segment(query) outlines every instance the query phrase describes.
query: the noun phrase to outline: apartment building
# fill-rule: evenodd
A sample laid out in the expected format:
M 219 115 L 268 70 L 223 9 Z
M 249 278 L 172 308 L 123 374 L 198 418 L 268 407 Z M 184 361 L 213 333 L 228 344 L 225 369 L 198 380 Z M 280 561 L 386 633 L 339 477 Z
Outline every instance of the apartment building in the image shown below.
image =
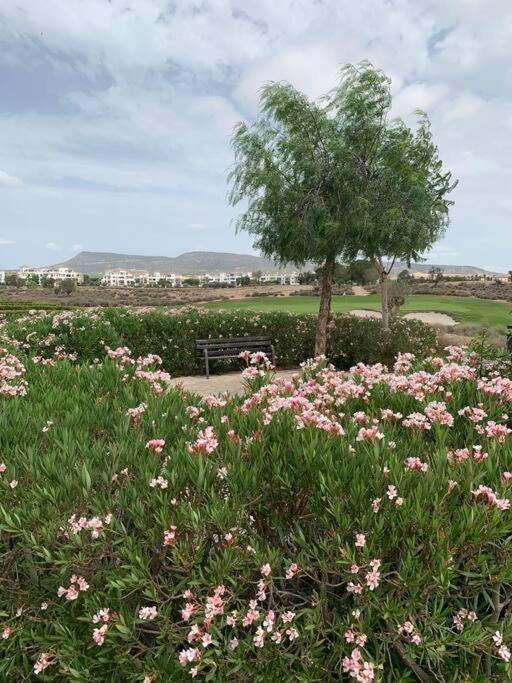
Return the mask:
M 17 273 L 18 277 L 25 280 L 35 276 L 40 284 L 44 278 L 51 279 L 55 281 L 70 280 L 74 280 L 79 283 L 83 283 L 83 274 L 66 267 L 42 268 L 29 267 L 23 266 Z
M 237 285 L 243 277 L 247 277 L 251 278 L 252 274 L 251 272 L 239 273 L 231 273 L 220 272 L 216 273 L 210 273 L 199 276 L 199 281 L 201 286 L 208 284 L 221 284 L 233 286 Z
M 273 283 L 283 285 L 294 285 L 298 284 L 298 272 L 286 273 L 275 272 L 273 273 L 263 273 L 258 280 L 262 283 Z
M 114 269 L 106 271 L 101 281 L 102 285 L 116 287 L 145 286 L 157 285 L 161 283 L 168 283 L 173 287 L 181 287 L 183 283 L 183 276 L 172 273 L 162 273 L 158 272 L 150 273 L 147 271 Z
M 5 284 L 5 271 L 0 271 L 0 284 Z

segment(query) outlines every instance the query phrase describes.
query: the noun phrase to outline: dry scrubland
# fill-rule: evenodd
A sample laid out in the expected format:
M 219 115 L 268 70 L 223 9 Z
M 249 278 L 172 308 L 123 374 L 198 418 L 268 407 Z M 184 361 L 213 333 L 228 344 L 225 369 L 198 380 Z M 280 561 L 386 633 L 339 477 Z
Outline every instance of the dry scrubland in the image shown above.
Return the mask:
M 424 294 L 444 296 L 476 297 L 476 298 L 500 301 L 508 301 L 512 302 L 512 283 L 506 282 L 462 282 L 441 282 L 436 285 L 428 283 L 413 283 L 412 290 L 412 294 Z
M 311 287 L 297 285 L 291 286 L 270 285 L 262 287 L 215 288 L 186 287 L 180 288 L 137 287 L 129 288 L 95 287 L 80 286 L 70 296 L 54 294 L 53 289 L 43 288 L 12 289 L 4 287 L 0 289 L 0 303 L 33 302 L 77 306 L 170 306 L 225 299 L 242 298 L 249 296 L 284 296 L 296 291 L 311 291 Z

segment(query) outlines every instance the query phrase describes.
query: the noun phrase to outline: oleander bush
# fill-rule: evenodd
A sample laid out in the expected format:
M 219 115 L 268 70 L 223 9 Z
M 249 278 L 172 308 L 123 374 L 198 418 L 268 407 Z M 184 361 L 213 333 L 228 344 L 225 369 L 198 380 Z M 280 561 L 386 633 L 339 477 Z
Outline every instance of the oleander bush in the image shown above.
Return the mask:
M 389 372 L 383 365 L 357 365 L 346 374 L 320 360 L 308 363 L 293 380 L 274 380 L 261 357 L 252 358 L 245 375 L 248 390 L 243 397 L 201 397 L 166 388 L 169 377 L 154 354 L 139 359 L 127 348 L 109 349 L 96 365 L 77 363 L 64 351 L 46 360 L 5 335 L 0 359 L 0 679 L 93 682 L 216 680 L 225 681 L 499 682 L 511 679 L 512 606 L 512 567 L 510 491 L 512 480 L 512 375 L 509 362 L 495 363 L 485 348 L 480 355 L 449 347 L 447 357 L 432 357 L 420 362 L 403 353 Z
M 274 341 L 279 367 L 295 367 L 313 354 L 316 319 L 313 315 L 300 315 L 282 312 L 212 311 L 196 308 L 175 309 L 166 312 L 143 309 L 139 311 L 112 308 L 85 312 L 76 311 L 57 314 L 34 313 L 11 322 L 7 327 L 7 332 L 21 342 L 27 342 L 31 353 L 49 358 L 59 348 L 77 356 L 78 360 L 91 362 L 105 355 L 105 347 L 128 346 L 137 357 L 156 352 L 162 359 L 164 369 L 175 376 L 199 373 L 195 348 L 195 339 L 253 335 L 270 335 Z M 393 322 L 389 333 L 383 330 L 380 321 L 346 316 L 332 316 L 328 352 L 329 357 L 337 366 L 347 368 L 357 362 L 390 362 L 398 352 L 410 352 L 420 357 L 427 356 L 435 344 L 435 331 L 424 323 L 400 319 Z M 212 364 L 213 371 L 225 371 L 226 367 L 235 368 L 239 365 L 236 361 L 229 364 L 218 362 Z

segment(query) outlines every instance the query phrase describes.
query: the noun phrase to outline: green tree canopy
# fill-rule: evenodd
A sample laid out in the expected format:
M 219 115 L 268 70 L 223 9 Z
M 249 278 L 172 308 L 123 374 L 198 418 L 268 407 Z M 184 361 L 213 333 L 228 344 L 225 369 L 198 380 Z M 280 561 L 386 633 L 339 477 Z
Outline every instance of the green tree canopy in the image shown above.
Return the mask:
M 237 228 L 254 236 L 254 244 L 263 254 L 284 264 L 291 262 L 300 267 L 310 260 L 322 267 L 322 286 L 315 347 L 318 354 L 324 352 L 336 260 L 352 261 L 361 255 L 377 267 L 383 286 L 383 318 L 387 326 L 386 278 L 389 271 L 384 259 L 416 260 L 441 234 L 446 225 L 447 205 L 443 196 L 450 188 L 450 174 L 443 173 L 425 116 L 421 116 L 415 133 L 401 122 L 388 120 L 391 102 L 390 79 L 366 61 L 356 66 L 348 65 L 342 70 L 339 85 L 319 101 L 312 101 L 287 83 L 270 83 L 262 87 L 260 114 L 254 124 L 238 123 L 233 136 L 235 163 L 228 177 L 232 185 L 229 201 L 234 205 L 247 199 L 247 208 L 237 219 Z

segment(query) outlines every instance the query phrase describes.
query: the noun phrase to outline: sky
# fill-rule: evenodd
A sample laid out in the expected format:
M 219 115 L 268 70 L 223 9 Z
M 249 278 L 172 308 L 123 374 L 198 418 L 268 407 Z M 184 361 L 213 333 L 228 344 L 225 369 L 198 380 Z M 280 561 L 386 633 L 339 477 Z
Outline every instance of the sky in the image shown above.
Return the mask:
M 258 90 L 264 82 L 287 80 L 314 99 L 335 86 L 342 64 L 368 59 L 393 78 L 393 114 L 414 123 L 410 113 L 419 108 L 428 112 L 441 158 L 459 180 L 446 236 L 427 257 L 431 263 L 473 265 L 504 272 L 512 267 L 512 2 L 506 0 L 13 0 L 0 5 L 0 267 L 59 263 L 82 250 L 173 256 L 192 249 L 252 253 L 250 236 L 234 233 L 233 220 L 239 209 L 228 207 L 226 175 L 233 161 L 229 135 L 238 120 L 254 121 L 258 111 Z

